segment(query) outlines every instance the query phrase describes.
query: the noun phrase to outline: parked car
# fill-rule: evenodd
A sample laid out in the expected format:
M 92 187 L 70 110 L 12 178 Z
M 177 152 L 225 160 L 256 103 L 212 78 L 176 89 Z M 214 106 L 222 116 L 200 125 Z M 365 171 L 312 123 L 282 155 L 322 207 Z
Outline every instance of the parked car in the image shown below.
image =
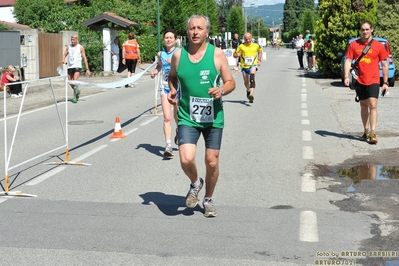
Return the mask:
M 393 57 L 391 52 L 390 45 L 387 39 L 378 37 L 373 37 L 374 40 L 379 42 L 383 44 L 389 56 L 387 59 L 388 67 L 388 77 L 389 87 L 393 87 L 395 83 L 395 74 L 396 68 Z M 343 54 L 341 62 L 341 68 L 340 73 L 342 81 L 343 83 L 344 79 L 344 64 L 346 60 L 346 52 L 348 48 L 350 43 L 360 38 L 351 38 L 348 42 L 348 44 L 344 54 Z M 380 86 L 384 85 L 383 84 L 383 81 L 382 66 L 380 62 L 379 66 L 380 70 Z

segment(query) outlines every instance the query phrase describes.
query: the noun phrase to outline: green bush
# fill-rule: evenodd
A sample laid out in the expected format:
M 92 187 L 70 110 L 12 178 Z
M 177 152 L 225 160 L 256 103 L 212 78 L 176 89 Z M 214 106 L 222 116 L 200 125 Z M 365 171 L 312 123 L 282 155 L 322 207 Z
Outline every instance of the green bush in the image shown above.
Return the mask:
M 140 46 L 140 48 L 141 58 L 142 62 L 153 62 L 158 52 L 158 43 L 157 36 L 148 36 L 142 35 L 144 36 L 137 36 L 137 40 Z M 161 49 L 163 49 L 163 45 L 161 42 Z

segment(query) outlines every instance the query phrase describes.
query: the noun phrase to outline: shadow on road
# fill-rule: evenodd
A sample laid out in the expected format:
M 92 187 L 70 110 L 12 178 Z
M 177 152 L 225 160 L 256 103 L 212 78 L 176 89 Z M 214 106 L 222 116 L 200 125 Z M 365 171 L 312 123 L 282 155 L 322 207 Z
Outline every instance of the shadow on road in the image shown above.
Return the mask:
M 247 101 L 243 100 L 223 100 L 224 103 L 233 103 L 237 104 L 235 103 L 241 104 L 247 106 L 251 106 Z
M 168 195 L 161 192 L 146 192 L 148 193 L 138 195 L 143 199 L 142 205 L 150 205 L 150 202 L 153 202 L 158 208 L 161 212 L 168 216 L 184 215 L 189 216 L 193 215 L 194 211 L 203 212 L 201 208 L 197 205 L 195 208 L 191 209 L 186 207 L 185 202 L 185 197 L 181 196 L 172 195 Z M 178 208 L 185 208 L 181 210 Z
M 174 157 L 167 157 L 163 156 L 163 154 L 165 147 L 157 146 L 152 145 L 147 143 L 142 143 L 144 144 L 140 144 L 135 148 L 138 149 L 142 148 L 151 153 L 155 155 L 160 157 L 164 157 L 164 160 L 168 160 Z M 176 152 L 179 150 L 173 147 L 173 151 Z
M 321 130 L 316 130 L 315 133 L 323 137 L 330 136 L 336 137 L 339 138 L 344 138 L 354 140 L 359 140 L 359 138 L 354 136 L 345 134 L 332 132 Z

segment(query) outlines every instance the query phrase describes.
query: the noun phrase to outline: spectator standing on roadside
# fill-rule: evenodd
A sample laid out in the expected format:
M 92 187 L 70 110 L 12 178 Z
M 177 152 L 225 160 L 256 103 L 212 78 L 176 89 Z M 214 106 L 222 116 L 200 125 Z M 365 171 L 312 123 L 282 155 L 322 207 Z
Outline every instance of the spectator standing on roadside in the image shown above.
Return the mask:
M 19 77 L 14 75 L 15 69 L 12 65 L 9 65 L 6 70 L 1 79 L 1 85 L 5 86 L 4 87 L 4 91 L 5 89 L 6 91 L 5 84 L 10 83 L 19 82 L 20 80 L 20 78 Z M 23 96 L 21 93 L 22 91 L 22 85 L 20 84 L 8 84 L 7 86 L 9 87 L 11 95 L 11 98 L 19 98 Z
M 304 47 L 304 43 L 303 36 L 304 35 L 300 34 L 297 39 L 295 48 L 297 49 L 297 55 L 300 67 L 299 69 L 302 70 L 304 69 L 303 60 L 304 53 L 303 51 Z
M 293 49 L 295 49 L 295 42 L 296 42 L 294 37 L 293 36 L 291 43 L 292 50 Z
M 214 45 L 219 48 L 221 47 L 221 42 L 220 37 L 216 36 L 215 37 L 215 41 Z
M 178 120 L 179 152 L 181 165 L 184 172 L 190 179 L 191 185 L 186 197 L 186 207 L 195 208 L 198 202 L 198 195 L 204 183 L 203 179 L 199 178 L 195 160 L 197 143 L 202 133 L 205 143 L 205 163 L 206 167 L 205 184 L 205 195 L 203 203 L 205 217 L 215 217 L 217 212 L 213 202 L 213 195 L 219 174 L 219 158 L 224 122 L 224 113 L 222 103 L 222 96 L 231 93 L 235 88 L 235 83 L 230 70 L 227 59 L 223 51 L 206 42 L 211 26 L 208 17 L 201 15 L 193 15 L 187 21 L 187 27 L 188 45 L 176 51 L 172 56 L 171 69 L 169 76 L 169 86 L 171 91 L 168 95 L 168 99 L 172 104 L 176 104 L 176 98 L 178 83 L 180 84 L 180 94 L 178 114 Z M 218 84 L 221 79 L 224 85 Z
M 221 44 L 220 48 L 222 49 L 226 49 L 227 48 L 225 39 L 223 38 L 221 38 Z
M 209 43 L 213 45 L 215 45 L 215 37 L 214 39 L 211 35 L 209 38 Z
M 115 38 L 113 44 L 112 42 L 111 46 L 112 64 L 113 74 L 117 74 L 117 71 L 119 67 L 119 58 L 120 54 L 119 39 L 117 38 Z
M 307 40 L 308 45 L 306 47 L 306 52 L 308 57 L 309 63 L 309 71 L 314 72 L 316 72 L 315 66 L 316 66 L 315 60 L 314 43 L 313 38 L 314 37 L 310 36 L 308 42 Z
M 304 54 L 307 66 L 306 69 L 309 70 L 311 69 L 310 63 L 310 59 L 308 54 L 305 50 Z M 305 31 L 305 35 L 304 42 L 306 46 L 306 43 L 308 43 L 309 39 L 311 36 L 311 34 L 309 30 L 307 30 Z
M 358 73 L 358 78 L 355 85 L 361 108 L 361 117 L 364 129 L 364 133 L 359 139 L 363 141 L 367 141 L 371 144 L 377 144 L 378 142 L 375 131 L 376 129 L 378 113 L 377 112 L 377 105 L 380 88 L 380 73 L 379 64 L 381 61 L 383 77 L 383 93 L 389 92 L 388 81 L 388 65 L 386 60 L 389 56 L 383 45 L 377 41 L 373 41 L 370 48 L 357 65 Z M 346 58 L 347 58 L 344 65 L 344 84 L 349 87 L 349 72 L 351 68 L 352 61 L 357 59 L 362 53 L 364 49 L 370 42 L 374 38 L 372 37 L 373 29 L 371 22 L 367 21 L 363 21 L 360 25 L 360 30 L 363 37 L 352 42 L 347 49 Z
M 134 75 L 136 68 L 137 64 L 141 64 L 141 60 L 140 47 L 137 41 L 133 32 L 130 32 L 128 36 L 128 40 L 123 43 L 123 50 L 122 54 L 123 58 L 122 63 L 126 66 L 128 71 L 127 74 L 127 78 L 128 78 Z M 125 87 L 134 87 L 133 83 L 129 84 L 126 84 Z
M 67 63 L 68 73 L 68 80 L 78 80 L 82 69 L 82 58 L 84 62 L 86 69 L 86 75 L 90 77 L 90 72 L 86 55 L 84 47 L 78 43 L 78 36 L 75 34 L 71 36 L 71 44 L 66 47 L 63 57 L 62 62 L 63 64 Z M 74 91 L 74 97 L 71 101 L 76 104 L 80 96 L 80 91 L 77 85 L 70 85 Z M 68 60 L 66 61 L 67 56 Z
M 239 39 L 239 35 L 236 33 L 235 33 L 232 40 L 232 49 L 236 50 L 241 43 L 242 43 L 240 37 Z M 236 66 L 234 67 L 235 73 L 238 73 L 239 62 L 239 58 L 235 58 L 236 62 Z
M 176 32 L 171 29 L 167 29 L 164 34 L 164 42 L 165 48 L 157 54 L 158 59 L 158 63 L 156 68 L 151 74 L 151 78 L 154 78 L 162 69 L 162 74 L 160 87 L 161 91 L 161 100 L 162 110 L 164 118 L 163 128 L 166 145 L 164 153 L 164 156 L 168 157 L 173 156 L 173 150 L 171 145 L 172 127 L 172 106 L 169 102 L 167 96 L 170 91 L 168 83 L 168 79 L 171 66 L 170 65 L 172 56 L 175 51 L 180 49 L 176 47 L 177 38 Z M 177 104 L 173 108 L 173 117 L 177 125 Z M 178 145 L 177 140 L 178 129 L 176 129 L 175 144 Z

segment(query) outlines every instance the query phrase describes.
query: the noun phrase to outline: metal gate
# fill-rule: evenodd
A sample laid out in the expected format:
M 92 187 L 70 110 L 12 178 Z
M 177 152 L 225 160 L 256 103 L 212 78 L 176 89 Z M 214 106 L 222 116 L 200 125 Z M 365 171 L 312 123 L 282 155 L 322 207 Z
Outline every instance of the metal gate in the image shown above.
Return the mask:
M 39 57 L 39 78 L 43 78 L 55 76 L 58 76 L 57 68 L 61 65 L 62 61 L 63 49 L 62 41 L 63 37 L 62 34 L 48 33 L 38 33 Z

